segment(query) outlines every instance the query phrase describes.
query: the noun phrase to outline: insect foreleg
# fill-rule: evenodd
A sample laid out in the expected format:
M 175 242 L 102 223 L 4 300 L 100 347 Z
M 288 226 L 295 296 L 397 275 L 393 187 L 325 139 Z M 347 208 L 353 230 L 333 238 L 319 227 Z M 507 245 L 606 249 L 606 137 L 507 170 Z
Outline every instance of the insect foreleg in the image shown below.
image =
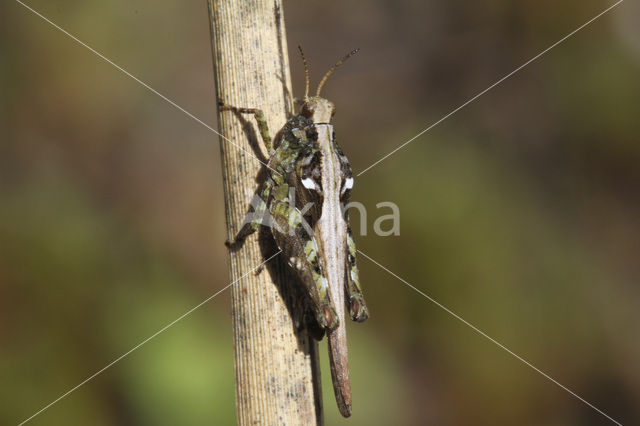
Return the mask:
M 272 141 L 269 130 L 267 122 L 262 109 L 252 108 L 237 107 L 229 105 L 219 101 L 220 110 L 224 111 L 228 110 L 237 113 L 249 114 L 253 114 L 255 118 L 264 144 L 270 156 L 272 153 Z

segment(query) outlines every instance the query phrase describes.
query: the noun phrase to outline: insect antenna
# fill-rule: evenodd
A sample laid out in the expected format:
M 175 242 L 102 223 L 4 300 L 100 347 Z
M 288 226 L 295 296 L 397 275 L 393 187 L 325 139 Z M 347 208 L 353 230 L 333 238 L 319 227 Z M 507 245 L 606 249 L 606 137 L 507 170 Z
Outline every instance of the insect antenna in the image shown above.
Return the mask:
M 329 76 L 332 74 L 335 69 L 360 50 L 358 47 L 350 52 L 340 59 L 337 63 L 332 66 L 324 76 L 322 79 L 319 84 L 316 92 L 316 96 L 319 96 L 322 88 Z
M 310 82 L 309 75 L 309 69 L 307 61 L 303 52 L 302 46 L 298 45 L 298 48 L 300 52 L 303 61 L 305 73 L 305 92 L 304 99 L 306 100 L 308 99 Z

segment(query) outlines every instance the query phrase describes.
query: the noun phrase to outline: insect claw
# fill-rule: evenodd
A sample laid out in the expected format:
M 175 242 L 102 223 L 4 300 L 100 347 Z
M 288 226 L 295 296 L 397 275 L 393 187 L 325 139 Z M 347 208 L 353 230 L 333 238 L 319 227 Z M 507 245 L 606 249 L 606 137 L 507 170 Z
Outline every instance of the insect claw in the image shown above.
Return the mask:
M 236 108 L 231 105 L 227 104 L 223 101 L 218 99 L 217 104 L 219 107 L 220 111 L 234 111 Z
M 241 247 L 244 242 L 244 238 L 237 238 L 233 240 L 228 239 L 224 242 L 225 246 L 232 251 L 236 251 L 237 250 Z

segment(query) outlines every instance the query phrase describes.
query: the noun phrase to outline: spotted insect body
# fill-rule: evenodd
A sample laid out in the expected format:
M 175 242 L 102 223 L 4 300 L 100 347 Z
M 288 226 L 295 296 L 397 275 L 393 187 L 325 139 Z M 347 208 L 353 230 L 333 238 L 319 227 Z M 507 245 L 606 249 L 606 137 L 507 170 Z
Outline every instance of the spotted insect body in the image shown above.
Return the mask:
M 319 85 L 315 96 L 308 97 L 309 82 L 307 65 L 305 60 L 306 89 L 300 113 L 289 119 L 272 146 L 266 121 L 261 111 L 257 109 L 234 107 L 221 103 L 221 110 L 254 114 L 270 158 L 268 164 L 270 172 L 258 191 L 260 202 L 253 204 L 254 210 L 233 241 L 227 242 L 228 246 L 235 247 L 262 225 L 270 225 L 275 242 L 282 251 L 289 265 L 296 273 L 305 290 L 317 326 L 328 336 L 330 361 L 334 388 L 340 412 L 347 418 L 351 413 L 351 395 L 347 356 L 346 331 L 344 322 L 346 305 L 352 320 L 360 322 L 368 318 L 368 312 L 361 290 L 356 259 L 356 249 L 349 223 L 348 213 L 345 207 L 348 203 L 353 185 L 353 176 L 349 162 L 337 142 L 332 122 L 336 107 L 328 100 L 320 97 L 320 91 L 327 78 L 337 66 L 357 51 L 357 49 L 341 59 L 324 77 Z

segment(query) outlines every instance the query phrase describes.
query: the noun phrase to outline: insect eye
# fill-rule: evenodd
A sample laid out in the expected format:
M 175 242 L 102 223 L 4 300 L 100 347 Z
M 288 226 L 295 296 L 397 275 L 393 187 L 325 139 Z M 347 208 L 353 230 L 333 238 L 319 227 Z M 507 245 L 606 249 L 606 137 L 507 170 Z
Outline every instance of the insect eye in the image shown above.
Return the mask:
M 308 102 L 304 104 L 301 112 L 304 117 L 310 118 L 312 117 L 315 111 L 315 106 L 311 103 Z
M 331 116 L 333 117 L 335 114 L 336 110 L 335 105 L 332 109 Z

